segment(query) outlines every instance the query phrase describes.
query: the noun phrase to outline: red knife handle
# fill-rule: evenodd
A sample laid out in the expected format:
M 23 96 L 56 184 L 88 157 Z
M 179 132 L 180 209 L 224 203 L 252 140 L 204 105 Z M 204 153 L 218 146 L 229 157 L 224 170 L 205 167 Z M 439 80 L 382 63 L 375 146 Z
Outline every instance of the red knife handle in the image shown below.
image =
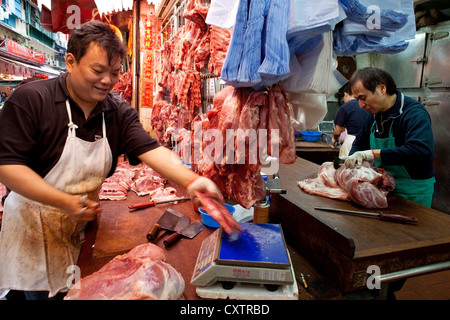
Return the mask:
M 415 224 L 418 222 L 417 218 L 404 215 L 396 214 L 385 214 L 381 213 L 380 215 L 380 219 L 383 220 L 388 221 L 392 221 L 406 223 Z
M 127 208 L 132 209 L 141 209 L 151 207 L 156 205 L 156 203 L 155 201 L 151 201 L 149 202 L 145 202 L 132 205 L 131 205 Z
M 160 230 L 162 229 L 160 225 L 156 223 L 151 229 L 146 236 L 149 242 L 153 241 L 157 236 Z
M 163 242 L 166 247 L 169 247 L 175 243 L 180 239 L 181 239 L 182 235 L 180 233 L 176 232 L 166 238 Z

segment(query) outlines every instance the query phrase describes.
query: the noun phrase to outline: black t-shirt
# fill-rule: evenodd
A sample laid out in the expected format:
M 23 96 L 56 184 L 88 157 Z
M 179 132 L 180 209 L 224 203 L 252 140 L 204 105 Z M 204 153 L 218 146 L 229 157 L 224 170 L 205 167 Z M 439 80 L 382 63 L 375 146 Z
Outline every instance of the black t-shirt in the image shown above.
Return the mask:
M 355 99 L 353 99 L 345 103 L 339 107 L 337 114 L 335 118 L 335 124 L 347 129 L 348 134 L 355 135 L 358 133 L 366 119 L 370 114 L 363 109 L 359 107 L 359 102 Z
M 69 121 L 65 102 L 68 98 L 71 106 L 72 121 L 77 125 L 76 136 L 87 141 L 94 141 L 102 136 L 102 111 L 105 118 L 107 138 L 113 155 L 113 164 L 108 176 L 114 172 L 118 157 L 123 154 L 127 155 L 131 164 L 137 164 L 141 161 L 136 157 L 159 146 L 158 142 L 149 136 L 140 123 L 137 112 L 124 101 L 120 101 L 109 94 L 105 100 L 97 104 L 97 105 L 86 121 L 83 111 L 69 96 L 65 83 L 67 72 L 56 78 L 31 82 L 18 87 L 11 95 L 0 112 L 0 165 L 20 164 L 28 166 L 40 175 L 44 177 L 58 161 L 62 153 L 68 133 L 68 125 Z

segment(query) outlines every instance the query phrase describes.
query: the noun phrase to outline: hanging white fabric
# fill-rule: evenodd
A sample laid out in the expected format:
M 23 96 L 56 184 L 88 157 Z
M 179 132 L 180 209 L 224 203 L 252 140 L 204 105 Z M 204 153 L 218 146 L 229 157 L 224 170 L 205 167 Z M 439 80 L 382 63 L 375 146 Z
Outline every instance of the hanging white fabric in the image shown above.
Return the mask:
M 205 21 L 208 24 L 227 29 L 232 28 L 235 24 L 236 20 L 236 16 L 239 4 L 239 0 L 212 0 Z

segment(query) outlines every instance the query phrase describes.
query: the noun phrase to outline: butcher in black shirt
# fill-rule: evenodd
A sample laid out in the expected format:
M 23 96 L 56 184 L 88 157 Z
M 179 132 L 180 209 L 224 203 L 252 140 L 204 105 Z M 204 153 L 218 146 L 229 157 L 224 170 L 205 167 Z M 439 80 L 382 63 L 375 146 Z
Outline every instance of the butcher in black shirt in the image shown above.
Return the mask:
M 67 73 L 53 79 L 35 81 L 18 87 L 6 102 L 0 116 L 0 181 L 11 190 L 5 202 L 0 242 L 0 291 L 9 289 L 24 291 L 28 299 L 38 299 L 63 296 L 67 289 L 67 267 L 76 264 L 80 246 L 80 235 L 86 222 L 94 220 L 101 210 L 97 193 L 105 178 L 113 173 L 120 155 L 126 154 L 131 164 L 146 163 L 163 176 L 184 187 L 197 206 L 201 205 L 195 195 L 196 191 L 204 192 L 223 202 L 222 194 L 211 180 L 199 176 L 178 161 L 173 161 L 173 153 L 153 140 L 140 124 L 136 111 L 126 103 L 113 98 L 110 92 L 119 79 L 122 60 L 126 52 L 122 42 L 109 25 L 96 21 L 91 21 L 71 31 L 67 49 L 66 62 Z M 216 219 L 224 228 L 227 233 L 241 229 L 230 215 L 219 215 Z

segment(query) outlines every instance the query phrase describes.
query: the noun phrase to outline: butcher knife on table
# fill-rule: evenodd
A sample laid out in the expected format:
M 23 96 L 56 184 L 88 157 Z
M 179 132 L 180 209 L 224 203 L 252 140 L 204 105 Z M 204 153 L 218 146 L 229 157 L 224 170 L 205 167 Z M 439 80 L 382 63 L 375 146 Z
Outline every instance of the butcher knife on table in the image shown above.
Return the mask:
M 184 214 L 174 209 L 168 208 L 163 214 L 151 229 L 148 233 L 147 236 L 148 241 L 151 241 L 155 239 L 161 229 L 178 232 L 183 229 L 190 224 L 190 218 Z
M 193 238 L 204 229 L 204 226 L 202 222 L 197 220 L 182 230 L 174 233 L 165 239 L 163 242 L 166 247 L 168 247 L 172 245 L 176 242 L 183 236 L 188 238 L 191 239 Z
M 320 207 L 315 207 L 316 210 L 320 210 L 329 211 L 348 214 L 353 214 L 365 216 L 375 217 L 380 219 L 380 220 L 396 222 L 402 223 L 415 224 L 418 222 L 417 218 L 409 216 L 397 214 L 393 214 L 379 213 L 359 211 L 343 209 L 334 208 Z
M 128 208 L 131 210 L 143 209 L 144 208 L 152 207 L 158 204 L 168 203 L 180 201 L 190 200 L 192 198 L 186 197 L 182 198 L 177 198 L 168 200 L 156 201 L 152 201 L 134 204 L 129 206 Z

